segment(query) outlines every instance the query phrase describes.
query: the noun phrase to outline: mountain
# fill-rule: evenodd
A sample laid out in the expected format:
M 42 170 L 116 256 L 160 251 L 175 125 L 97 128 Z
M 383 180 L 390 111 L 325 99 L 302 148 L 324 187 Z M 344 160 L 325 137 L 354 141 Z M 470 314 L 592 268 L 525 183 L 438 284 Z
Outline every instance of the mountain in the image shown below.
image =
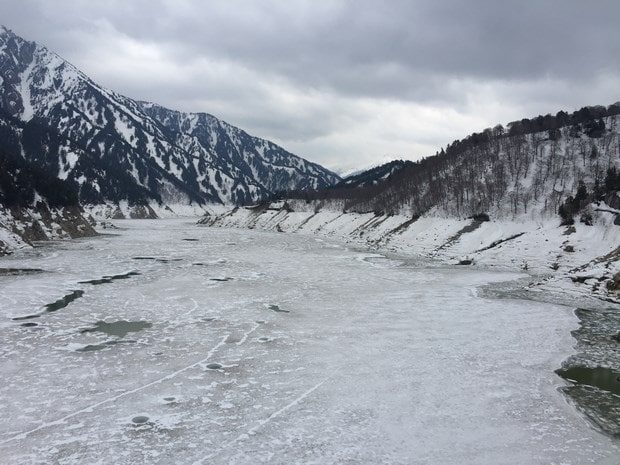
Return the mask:
M 318 165 L 299 158 L 273 143 L 250 135 L 239 129 L 205 113 L 191 114 L 173 111 L 151 103 L 139 102 L 99 86 L 76 68 L 46 48 L 25 40 L 4 27 L 0 27 L 0 147 L 19 153 L 32 165 L 65 181 L 76 190 L 83 205 L 122 204 L 138 207 L 217 203 L 249 203 L 277 191 L 296 189 L 320 189 L 336 183 L 340 177 Z
M 337 184 L 332 187 L 336 188 L 349 187 L 349 188 L 358 187 L 368 187 L 376 184 L 390 177 L 394 173 L 414 163 L 410 161 L 398 160 L 394 160 L 359 172 L 356 172 L 346 177 Z
M 496 218 L 545 217 L 561 214 L 563 221 L 570 222 L 577 213 L 588 216 L 592 208 L 620 208 L 620 199 L 616 194 L 620 187 L 620 103 L 607 106 L 585 107 L 570 114 L 561 110 L 554 116 L 548 115 L 512 122 L 505 129 L 501 124 L 455 141 L 435 155 L 396 169 L 383 179 L 370 183 L 350 183 L 356 188 L 350 188 L 346 179 L 336 187 L 316 192 L 291 193 L 289 197 L 319 202 L 321 207 L 356 212 L 370 211 L 419 216 L 430 213 L 439 216 L 460 218 L 484 213 Z M 356 176 L 356 180 L 377 179 L 377 173 L 373 170 Z

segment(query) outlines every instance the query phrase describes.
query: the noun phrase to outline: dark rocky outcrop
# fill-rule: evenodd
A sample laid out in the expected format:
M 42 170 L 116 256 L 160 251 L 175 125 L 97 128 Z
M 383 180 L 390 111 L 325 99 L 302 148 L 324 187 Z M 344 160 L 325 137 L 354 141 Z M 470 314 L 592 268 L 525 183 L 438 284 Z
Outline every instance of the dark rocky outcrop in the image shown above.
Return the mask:
M 12 238 L 9 244 L 0 238 L 0 255 L 10 254 L 16 246 L 32 245 L 33 242 L 55 239 L 68 239 L 93 236 L 97 234 L 89 220 L 84 216 L 83 212 L 79 206 L 70 206 L 51 208 L 44 202 L 40 202 L 35 206 L 26 208 L 22 207 L 0 207 L 0 215 L 3 219 L 0 223 L 0 229 L 4 230 L 4 235 Z

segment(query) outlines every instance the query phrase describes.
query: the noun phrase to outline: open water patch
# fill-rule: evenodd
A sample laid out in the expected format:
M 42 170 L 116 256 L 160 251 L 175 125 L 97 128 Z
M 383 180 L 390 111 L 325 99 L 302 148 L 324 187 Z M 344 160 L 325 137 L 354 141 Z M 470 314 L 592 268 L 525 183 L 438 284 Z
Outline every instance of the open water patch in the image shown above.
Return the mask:
M 12 318 L 12 321 L 21 321 L 34 319 L 39 318 L 45 313 L 52 313 L 57 311 L 68 306 L 70 303 L 83 296 L 84 292 L 83 290 L 73 290 L 68 294 L 57 300 L 51 303 L 44 305 L 44 312 L 37 314 L 33 314 L 17 317 Z
M 567 385 L 560 389 L 596 428 L 611 436 L 620 438 L 620 343 L 616 338 L 620 321 L 620 311 L 613 307 L 595 309 L 578 309 L 574 312 L 580 321 L 580 328 L 572 332 L 577 342 L 577 353 L 570 357 L 556 373 L 567 381 Z
M 119 344 L 134 344 L 138 341 L 134 340 L 111 340 L 105 342 L 101 344 L 90 344 L 80 348 L 75 351 L 77 352 L 91 352 L 103 350 Z
M 136 425 L 142 425 L 146 424 L 149 420 L 149 418 L 148 416 L 140 415 L 141 416 L 136 416 L 131 419 L 132 423 Z
M 229 277 L 223 277 L 221 278 L 212 278 L 208 279 L 211 281 L 218 282 L 225 282 L 233 280 L 233 278 Z
M 34 315 L 28 315 L 19 317 L 15 317 L 11 319 L 14 321 L 21 321 L 33 319 L 38 318 L 42 315 L 38 314 L 32 314 Z
M 27 275 L 43 273 L 44 271 L 43 269 L 33 268 L 0 268 L 0 276 L 14 276 Z
M 23 323 L 19 326 L 26 327 L 37 327 L 39 326 L 38 323 L 30 322 L 25 322 L 27 323 Z
M 131 258 L 134 260 L 148 260 L 155 261 L 163 263 L 175 262 L 184 260 L 181 258 L 167 258 L 148 256 L 135 256 Z
M 279 305 L 273 304 L 269 304 L 267 307 L 268 309 L 278 313 L 290 313 L 290 311 L 288 310 L 282 309 Z
M 620 438 L 620 396 L 604 388 L 593 386 L 587 383 L 593 383 L 592 379 L 589 374 L 586 383 L 579 382 L 575 380 L 569 380 L 569 384 L 560 389 L 572 402 L 575 406 L 592 424 L 597 429 L 615 438 Z M 607 375 L 603 375 L 603 379 L 607 379 Z M 601 379 L 595 382 L 600 383 Z M 613 382 L 613 379 L 606 381 Z M 573 372 L 572 376 L 576 376 Z
M 134 276 L 140 275 L 140 273 L 136 271 L 131 271 L 127 273 L 114 275 L 104 276 L 101 278 L 94 279 L 92 280 L 80 281 L 79 284 L 87 284 L 96 285 L 112 283 L 113 281 L 118 280 L 128 279 Z
M 572 383 L 586 385 L 607 391 L 620 396 L 620 375 L 620 371 L 614 371 L 608 368 L 600 367 L 591 368 L 583 366 L 574 366 L 568 368 L 557 370 L 556 373 L 566 380 Z
M 109 323 L 102 321 L 98 321 L 93 328 L 82 329 L 81 333 L 100 332 L 111 336 L 115 336 L 122 338 L 132 332 L 137 332 L 152 327 L 152 323 L 145 321 L 132 321 L 121 320 Z
M 45 312 L 54 312 L 66 307 L 72 302 L 83 296 L 84 292 L 83 290 L 73 290 L 68 294 L 59 299 L 54 302 L 45 305 Z
M 104 344 L 90 344 L 76 350 L 76 352 L 92 352 L 102 350 L 108 347 Z

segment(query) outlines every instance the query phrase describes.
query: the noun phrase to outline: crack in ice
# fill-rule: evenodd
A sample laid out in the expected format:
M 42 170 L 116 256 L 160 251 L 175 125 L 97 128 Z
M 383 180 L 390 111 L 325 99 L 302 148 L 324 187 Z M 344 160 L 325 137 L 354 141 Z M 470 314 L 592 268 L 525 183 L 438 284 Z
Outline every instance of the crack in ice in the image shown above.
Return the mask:
M 328 381 L 333 376 L 330 376 L 304 392 L 282 408 L 271 414 L 268 418 L 259 421 L 257 425 L 252 427 L 245 433 L 240 434 L 239 436 L 225 444 L 215 453 L 194 462 L 192 465 L 202 465 L 206 461 L 215 457 L 231 446 L 240 441 L 246 439 L 250 436 L 254 435 L 257 431 L 270 422 L 292 408 L 297 405 Z
M 242 338 L 237 342 L 236 341 L 236 345 L 241 345 L 246 341 L 250 334 L 260 327 L 260 324 L 256 323 L 254 327 L 250 330 L 245 333 L 244 334 Z
M 268 418 L 264 420 L 259 421 L 259 424 L 253 427 L 248 430 L 247 435 L 251 435 L 255 434 L 257 430 L 261 428 L 265 425 L 302 401 L 325 383 L 329 378 L 327 378 L 306 391 L 298 397 L 288 404 L 272 414 Z M 237 439 L 241 439 L 246 436 L 241 436 Z
M 129 391 L 124 392 L 118 395 L 108 398 L 51 422 L 44 423 L 35 428 L 18 434 L 10 438 L 0 441 L 0 444 L 5 444 L 15 440 L 23 439 L 27 436 L 38 431 L 49 427 L 63 424 L 67 420 L 83 413 L 90 413 L 96 408 L 115 401 L 126 396 L 139 392 L 150 387 L 161 383 L 168 380 L 172 379 L 178 375 L 207 361 L 212 357 L 217 350 L 225 344 L 230 334 L 226 334 L 219 343 L 209 350 L 207 356 L 200 360 L 182 368 L 172 373 Z

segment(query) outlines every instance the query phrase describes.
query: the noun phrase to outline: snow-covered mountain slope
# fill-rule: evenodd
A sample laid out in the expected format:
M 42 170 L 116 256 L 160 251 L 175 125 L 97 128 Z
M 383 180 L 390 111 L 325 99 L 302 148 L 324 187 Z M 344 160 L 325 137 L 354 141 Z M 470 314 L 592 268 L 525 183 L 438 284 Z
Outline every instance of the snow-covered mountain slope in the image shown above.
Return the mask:
M 554 216 L 569 197 L 576 197 L 582 182 L 585 190 L 580 200 L 583 205 L 574 205 L 576 211 L 592 201 L 612 201 L 607 196 L 615 197 L 616 187 L 607 184 L 608 169 L 620 167 L 620 103 L 605 107 L 585 107 L 570 115 L 566 112 L 513 122 L 505 128 L 499 125 L 456 141 L 436 155 L 408 165 L 394 172 L 383 181 L 355 189 L 332 189 L 313 195 L 302 193 L 296 197 L 308 200 L 320 200 L 336 209 L 361 212 L 374 211 L 418 216 L 432 211 L 441 216 L 462 217 L 484 212 L 495 218 L 538 218 Z
M 183 147 L 198 160 L 200 165 L 201 154 L 219 154 L 211 160 L 221 175 L 215 174 L 214 181 L 219 190 L 229 193 L 239 203 L 255 200 L 271 192 L 296 189 L 319 189 L 330 185 L 337 181 L 336 175 L 328 172 L 322 167 L 294 155 L 269 141 L 251 136 L 244 131 L 206 113 L 190 114 L 170 110 L 155 104 L 141 102 L 141 107 L 147 114 L 164 127 L 168 137 L 177 145 Z M 249 196 L 244 192 L 251 192 Z
M 207 114 L 182 114 L 155 105 L 135 101 L 99 86 L 73 66 L 44 47 L 24 40 L 5 28 L 0 28 L 0 145 L 19 150 L 26 159 L 76 186 L 82 203 L 91 205 L 127 202 L 131 205 L 155 204 L 159 205 L 251 202 L 279 190 L 326 187 L 338 181 L 338 176 L 323 168 L 293 155 L 272 143 L 254 137 Z
M 544 298 L 538 291 L 553 292 L 553 299 L 585 307 L 592 304 L 600 305 L 601 300 L 620 304 L 619 286 L 614 283 L 620 280 L 620 227 L 613 225 L 615 213 L 604 211 L 596 212 L 594 224 L 590 226 L 581 223 L 568 227 L 560 227 L 557 218 L 542 220 L 508 219 L 485 221 L 470 219 L 442 218 L 432 214 L 419 217 L 320 210 L 302 201 L 282 201 L 258 207 L 234 209 L 222 214 L 206 216 L 199 223 L 209 226 L 243 228 L 282 232 L 312 234 L 370 247 L 378 252 L 404 254 L 424 259 L 430 259 L 440 264 L 465 265 L 472 264 L 505 270 L 521 270 L 538 275 L 549 275 L 529 287 L 529 298 Z

